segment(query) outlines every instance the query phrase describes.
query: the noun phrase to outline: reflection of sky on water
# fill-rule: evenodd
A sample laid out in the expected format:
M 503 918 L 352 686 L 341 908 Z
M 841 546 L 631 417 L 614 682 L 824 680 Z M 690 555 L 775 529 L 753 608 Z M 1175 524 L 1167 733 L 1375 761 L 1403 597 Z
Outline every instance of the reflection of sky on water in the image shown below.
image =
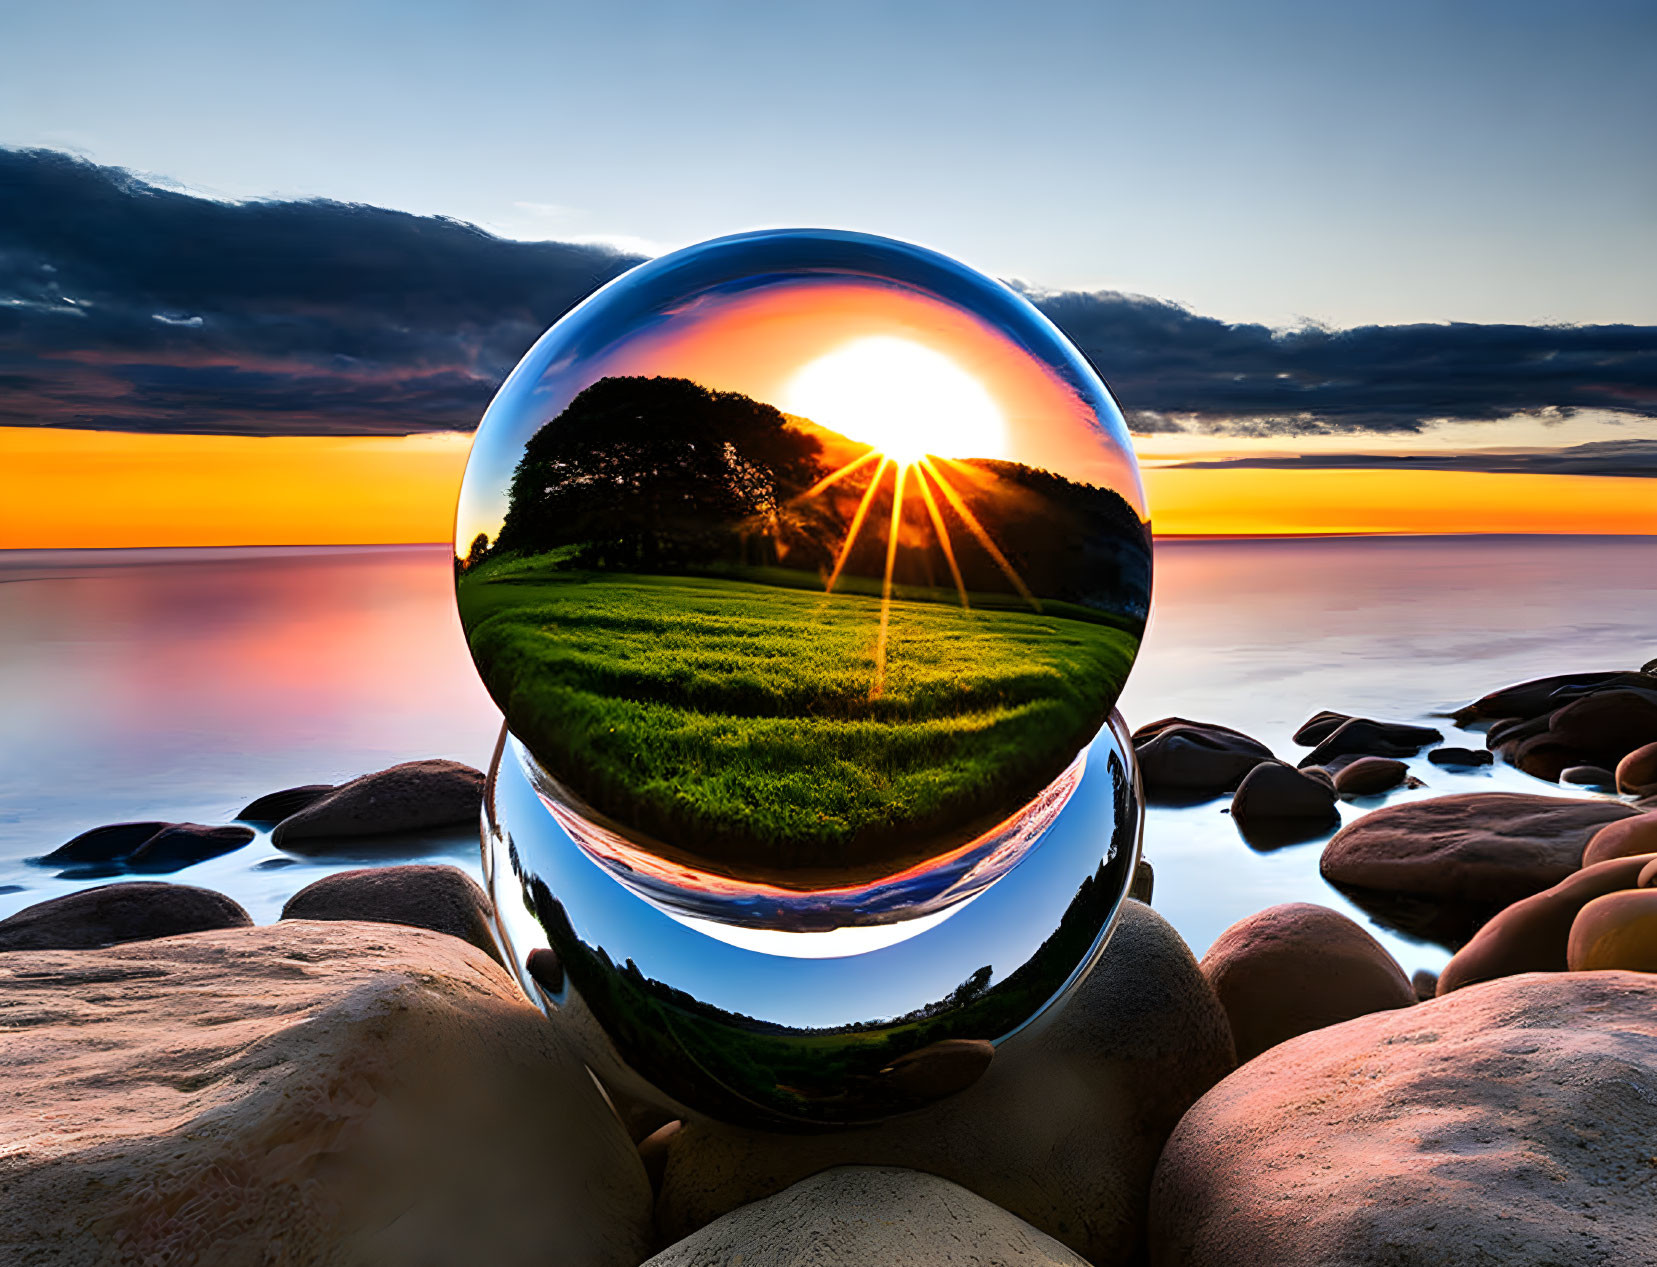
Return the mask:
M 481 687 L 459 633 L 447 546 L 370 549 L 140 552 L 0 552 L 0 887 L 0 917 L 76 886 L 21 862 L 100 822 L 155 818 L 223 822 L 251 797 L 290 784 L 338 780 L 401 760 L 443 755 L 486 767 L 500 718 Z M 1297 761 L 1292 730 L 1321 707 L 1409 721 L 1507 682 L 1567 669 L 1637 665 L 1657 653 L 1657 590 L 1645 581 L 1657 568 L 1657 540 L 1634 538 L 1406 538 L 1158 543 L 1156 604 L 1146 643 L 1120 704 L 1131 726 L 1174 713 L 1236 725 Z M 1366 919 L 1319 878 L 1317 841 L 1258 856 L 1239 839 L 1220 800 L 1186 809 L 1149 808 L 1145 849 L 1156 870 L 1156 904 L 1200 955 L 1228 923 L 1278 901 L 1317 901 Z M 261 921 L 274 920 L 284 898 L 321 873 L 358 861 L 263 867 L 284 858 L 264 840 L 169 877 L 230 892 Z M 1421 759 L 1411 765 L 1429 787 L 1417 795 L 1498 788 L 1569 795 L 1509 769 L 1457 775 Z M 1442 963 L 1444 953 L 1373 929 L 1408 969 Z M 477 851 L 457 837 L 436 856 L 478 871 Z M 1446 727 L 1447 741 L 1480 743 Z M 1372 805 L 1344 806 L 1348 821 Z

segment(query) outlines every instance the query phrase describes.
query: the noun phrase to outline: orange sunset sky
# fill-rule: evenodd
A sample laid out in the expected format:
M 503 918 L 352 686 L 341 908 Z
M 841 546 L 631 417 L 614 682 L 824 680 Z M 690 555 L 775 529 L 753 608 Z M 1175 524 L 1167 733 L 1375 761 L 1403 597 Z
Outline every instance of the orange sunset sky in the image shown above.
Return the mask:
M 6 494 L 0 498 L 0 548 L 448 542 L 470 435 L 455 432 L 408 437 L 267 437 L 163 435 L 16 427 L 0 429 L 0 462 Z M 1164 534 L 1393 533 L 1471 532 L 1657 533 L 1657 484 L 1637 478 L 1392 470 L 1183 469 L 1152 464 L 1142 470 L 1155 529 Z M 1147 439 L 1140 456 L 1157 451 Z

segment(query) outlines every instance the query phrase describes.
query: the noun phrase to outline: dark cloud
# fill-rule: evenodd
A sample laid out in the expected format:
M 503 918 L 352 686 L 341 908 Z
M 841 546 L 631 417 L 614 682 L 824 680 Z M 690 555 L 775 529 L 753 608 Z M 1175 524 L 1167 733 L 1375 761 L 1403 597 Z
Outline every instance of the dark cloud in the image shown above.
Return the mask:
M 1163 301 L 1117 293 L 1069 293 L 1032 296 L 1100 367 L 1138 430 L 1217 430 L 1245 436 L 1416 431 L 1438 420 L 1485 421 L 1526 413 L 1566 416 L 1585 409 L 1657 418 L 1657 326 L 1551 326 L 1438 324 L 1274 331 L 1262 325 L 1224 323 Z
M 1292 469 L 1393 469 L 1468 471 L 1474 472 L 1657 477 L 1657 439 L 1630 439 L 1587 443 L 1555 449 L 1502 451 L 1494 450 L 1438 454 L 1330 454 L 1267 456 L 1182 462 L 1173 465 L 1186 469 L 1253 468 Z
M 472 427 L 500 380 L 539 334 L 579 299 L 638 260 L 596 247 L 507 241 L 456 221 L 326 201 L 222 203 L 155 187 L 121 171 L 47 151 L 0 151 L 0 422 L 168 431 L 396 433 Z M 1137 430 L 1209 430 L 1246 435 L 1417 431 L 1437 419 L 1490 420 L 1527 412 L 1564 416 L 1586 408 L 1657 418 L 1657 327 L 1428 325 L 1282 331 L 1209 319 L 1164 301 L 1105 292 L 1031 295 L 1105 372 Z
M 639 260 L 597 247 L 507 241 L 455 221 L 329 201 L 221 203 L 147 185 L 125 172 L 42 150 L 0 152 L 0 422 L 167 431 L 279 433 L 402 433 L 473 426 L 501 380 L 536 337 L 574 303 Z

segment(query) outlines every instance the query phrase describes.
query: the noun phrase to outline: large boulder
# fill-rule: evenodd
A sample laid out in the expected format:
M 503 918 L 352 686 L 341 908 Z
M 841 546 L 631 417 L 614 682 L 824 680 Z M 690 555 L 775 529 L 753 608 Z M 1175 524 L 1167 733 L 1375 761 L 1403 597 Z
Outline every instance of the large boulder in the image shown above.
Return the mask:
M 107 1263 L 368 1265 L 575 1264 L 632 1267 L 648 1252 L 649 1188 L 635 1149 L 578 1059 L 496 963 L 453 937 L 385 924 L 289 922 L 85 951 L 37 951 L 0 956 L 7 1021 L 0 1035 L 4 1112 L 0 1114 L 0 1238 L 9 1260 L 64 1267 Z
M 1508 906 L 1490 919 L 1440 972 L 1436 993 L 1445 994 L 1478 982 L 1534 971 L 1564 971 L 1567 967 L 1567 940 L 1579 910 L 1600 896 L 1637 886 L 1641 870 L 1653 855 L 1617 858 L 1585 867 L 1548 889 Z
M 1173 718 L 1141 728 L 1134 736 L 1135 752 L 1147 792 L 1153 795 L 1163 794 L 1211 796 L 1234 790 L 1246 774 L 1261 762 L 1275 759 L 1269 749 L 1257 740 L 1225 727 Z
M 1375 1011 L 1412 1005 L 1418 1000 L 1412 983 L 1386 949 L 1352 919 L 1328 908 L 1308 903 L 1286 903 L 1266 909 L 1232 925 L 1217 938 L 1201 962 L 1201 969 L 1215 990 L 1229 1018 L 1238 1060 L 1244 1063 L 1277 1044 L 1307 1032 Z
M 1249 843 L 1260 849 L 1295 843 L 1334 829 L 1340 822 L 1334 779 L 1324 770 L 1302 771 L 1275 760 L 1261 763 L 1247 774 L 1234 794 L 1231 804 L 1232 818 Z
M 1587 867 L 1610 859 L 1657 852 L 1657 813 L 1638 813 L 1619 819 L 1597 830 L 1590 838 L 1584 849 L 1581 861 L 1583 866 Z
M 1657 689 L 1657 679 L 1643 672 L 1611 670 L 1549 676 L 1506 687 L 1482 697 L 1457 712 L 1454 716 L 1458 726 L 1473 720 L 1491 720 L 1513 718 L 1530 718 L 1550 713 L 1577 697 L 1599 690 L 1628 686 Z
M 651 1258 L 644 1267 L 790 1267 L 808 1263 L 818 1267 L 869 1267 L 878 1263 L 913 1267 L 1090 1267 L 1077 1253 L 1007 1211 L 942 1178 L 912 1170 L 871 1166 L 840 1166 L 805 1179 L 772 1196 L 734 1210 Z
M 1248 1063 L 1207 1094 L 1183 1119 L 1159 1164 L 1151 1204 L 1152 1262 L 1157 1267 L 1352 1267 L 1367 1263 L 1398 1267 L 1532 1267 L 1653 1261 L 1652 1141 L 1657 1138 L 1657 977 L 1606 972 L 1513 976 L 1410 1007 L 1366 1016 L 1289 1041 Z
M 1657 742 L 1657 680 L 1653 680 L 1652 689 L 1617 689 L 1600 691 L 1573 701 L 1551 714 L 1549 729 L 1562 743 L 1585 752 L 1622 755 L 1646 743 Z
M 1557 883 L 1579 867 L 1585 842 L 1602 826 L 1638 812 L 1627 806 L 1606 801 L 1509 793 L 1472 793 L 1449 795 L 1380 808 L 1345 826 L 1326 846 L 1320 863 L 1322 874 L 1333 883 L 1356 888 L 1429 897 L 1439 901 L 1503 907 Z
M 434 759 L 404 763 L 351 780 L 280 821 L 271 833 L 272 843 L 287 850 L 307 851 L 322 847 L 325 841 L 369 836 L 423 832 L 477 821 L 481 811 L 484 777 L 480 771 L 456 761 Z
M 1577 972 L 1604 969 L 1624 969 L 1645 973 L 1657 973 L 1657 889 L 1639 888 L 1609 894 L 1595 899 L 1582 907 L 1570 929 L 1566 956 L 1570 971 Z
M 1344 755 L 1369 755 L 1396 758 L 1415 755 L 1426 745 L 1442 741 L 1443 733 L 1434 728 L 1362 718 L 1348 718 L 1321 740 L 1299 764 L 1303 767 L 1310 765 L 1324 765 L 1332 759 Z
M 1622 757 L 1615 770 L 1616 785 L 1619 792 L 1638 797 L 1648 797 L 1657 792 L 1657 741 L 1641 746 Z
M 97 948 L 122 943 L 150 940 L 206 930 L 251 926 L 249 914 L 230 897 L 209 889 L 157 881 L 116 883 L 85 889 L 29 906 L 0 922 L 0 951 Z
M 817 1135 L 774 1134 L 691 1120 L 671 1139 L 657 1212 L 663 1236 L 681 1238 L 739 1206 L 779 1192 L 807 1176 L 837 1165 L 901 1166 L 939 1175 L 1010 1211 L 1074 1249 L 1097 1267 L 1134 1263 L 1143 1250 L 1145 1202 L 1152 1169 L 1165 1139 L 1186 1108 L 1233 1066 L 1232 1034 L 1224 1011 L 1178 933 L 1146 906 L 1128 900 L 1109 947 L 1096 967 L 1041 1024 L 1003 1045 L 982 1077 L 955 1096 L 880 1125 Z
M 492 929 L 493 907 L 487 895 L 466 873 L 453 866 L 410 864 L 344 871 L 324 877 L 299 890 L 283 907 L 281 919 L 334 920 L 360 920 L 394 923 L 426 928 L 465 940 L 499 961 L 501 957 Z

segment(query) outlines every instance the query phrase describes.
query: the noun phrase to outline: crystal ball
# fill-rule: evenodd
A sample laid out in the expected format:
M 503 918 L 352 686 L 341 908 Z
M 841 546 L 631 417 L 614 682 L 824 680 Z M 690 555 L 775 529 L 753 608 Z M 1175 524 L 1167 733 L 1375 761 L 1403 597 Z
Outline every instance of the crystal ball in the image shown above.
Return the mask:
M 642 264 L 571 310 L 525 355 L 484 414 L 469 459 L 456 518 L 456 601 L 474 663 L 506 722 L 491 784 L 484 844 L 503 939 L 530 994 L 589 1033 L 600 1074 L 680 1109 L 787 1122 L 862 1121 L 912 1107 L 925 1052 L 957 1039 L 994 1045 L 1026 1027 L 1097 957 L 1138 850 L 1138 797 L 1130 750 L 1109 722 L 1145 628 L 1152 558 L 1143 492 L 1120 410 L 1089 361 L 1020 293 L 935 252 L 887 239 L 836 231 L 765 231 L 713 240 Z

